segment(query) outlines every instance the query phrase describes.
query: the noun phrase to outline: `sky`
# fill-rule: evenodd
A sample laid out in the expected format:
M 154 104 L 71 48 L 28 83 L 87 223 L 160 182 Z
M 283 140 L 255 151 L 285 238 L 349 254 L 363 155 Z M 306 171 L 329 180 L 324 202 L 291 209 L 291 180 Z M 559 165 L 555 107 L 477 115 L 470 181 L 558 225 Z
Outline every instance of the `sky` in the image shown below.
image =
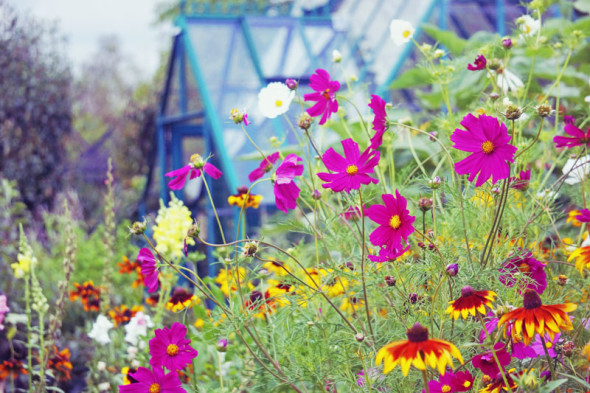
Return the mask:
M 174 29 L 170 23 L 166 26 L 154 26 L 156 4 L 162 0 L 9 0 L 9 3 L 21 11 L 28 12 L 36 19 L 58 22 L 59 30 L 66 38 L 66 52 L 72 62 L 74 73 L 78 71 L 82 63 L 88 61 L 96 50 L 100 36 L 108 35 L 117 35 L 121 44 L 122 52 L 131 58 L 140 72 L 141 77 L 148 78 L 155 72 L 159 64 L 161 50 L 171 47 L 171 39 L 174 33 Z

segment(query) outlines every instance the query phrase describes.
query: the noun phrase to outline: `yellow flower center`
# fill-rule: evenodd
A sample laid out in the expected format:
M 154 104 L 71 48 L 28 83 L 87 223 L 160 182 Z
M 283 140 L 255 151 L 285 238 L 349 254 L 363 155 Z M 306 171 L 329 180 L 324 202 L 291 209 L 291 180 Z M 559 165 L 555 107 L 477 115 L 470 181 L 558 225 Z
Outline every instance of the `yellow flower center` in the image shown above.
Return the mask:
M 406 30 L 404 31 L 403 31 L 402 35 L 404 38 L 408 38 L 411 34 L 410 30 Z
M 349 165 L 346 170 L 347 174 L 352 175 L 354 175 L 358 173 L 358 167 L 355 165 Z
M 549 349 L 553 347 L 553 343 L 551 342 L 546 342 L 546 347 Z
M 149 393 L 159 393 L 160 391 L 160 385 L 156 383 L 154 383 L 150 385 L 149 389 Z
M 329 88 L 325 90 L 322 94 L 325 99 L 328 100 L 330 99 L 330 94 L 329 96 L 330 90 Z
M 278 107 L 281 107 L 283 103 L 281 100 L 276 100 L 275 104 L 277 108 Z
M 531 268 L 529 265 L 523 262 L 523 263 L 520 264 L 518 268 L 522 273 L 527 273 L 531 272 L 532 269 Z
M 178 354 L 179 350 L 178 346 L 174 344 L 169 344 L 166 351 L 169 356 L 174 356 Z
M 524 32 L 527 34 L 531 32 L 531 28 L 530 25 L 525 25 L 524 28 Z
M 488 140 L 482 144 L 482 150 L 485 154 L 489 154 L 493 152 L 495 148 L 494 143 Z
M 451 387 L 448 385 L 444 385 L 441 387 L 441 391 L 446 393 L 451 391 Z
M 469 381 L 465 381 L 463 384 L 464 387 L 467 388 L 471 386 L 471 382 Z
M 401 225 L 401 220 L 399 216 L 400 215 L 395 215 L 391 218 L 390 222 L 390 226 L 394 229 L 398 229 Z

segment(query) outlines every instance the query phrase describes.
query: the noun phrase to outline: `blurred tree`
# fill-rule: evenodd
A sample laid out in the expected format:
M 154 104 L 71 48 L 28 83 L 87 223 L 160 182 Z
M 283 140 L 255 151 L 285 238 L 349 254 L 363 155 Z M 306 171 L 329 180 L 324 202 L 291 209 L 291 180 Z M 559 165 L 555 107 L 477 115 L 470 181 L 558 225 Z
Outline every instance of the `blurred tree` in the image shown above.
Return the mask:
M 64 151 L 65 138 L 71 131 L 71 101 L 70 97 L 71 77 L 70 71 L 60 46 L 62 41 L 54 28 L 16 13 L 4 0 L 0 0 L 0 83 L 0 164 L 0 177 L 14 180 L 26 206 L 34 211 L 41 207 L 51 206 L 54 193 L 62 187 L 66 158 Z

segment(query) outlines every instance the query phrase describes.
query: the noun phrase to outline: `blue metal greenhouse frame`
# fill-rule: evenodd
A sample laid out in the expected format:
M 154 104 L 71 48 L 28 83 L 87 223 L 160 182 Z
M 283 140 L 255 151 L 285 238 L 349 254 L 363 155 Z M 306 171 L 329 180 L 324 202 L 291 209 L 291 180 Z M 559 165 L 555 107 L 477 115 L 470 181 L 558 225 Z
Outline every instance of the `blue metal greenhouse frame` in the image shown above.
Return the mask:
M 388 86 L 399 75 L 414 49 L 413 44 L 394 49 L 389 38 L 389 20 L 396 18 L 409 20 L 417 27 L 415 35 L 420 35 L 420 24 L 434 19 L 441 29 L 452 29 L 464 37 L 473 32 L 465 23 L 455 8 L 467 4 L 478 8 L 489 29 L 504 35 L 506 28 L 506 4 L 515 7 L 515 1 L 502 0 L 480 1 L 438 0 L 330 0 L 327 4 L 312 10 L 300 9 L 294 17 L 293 3 L 284 3 L 278 6 L 257 6 L 255 2 L 243 2 L 235 4 L 180 2 L 180 13 L 175 23 L 179 30 L 174 38 L 157 120 L 157 161 L 160 198 L 166 203 L 169 199 L 169 191 L 164 173 L 185 165 L 191 153 L 198 152 L 204 157 L 212 155 L 212 162 L 224 172 L 220 180 L 208 179 L 214 201 L 223 220 L 229 224 L 235 221 L 238 209 L 228 207 L 225 198 L 241 185 L 249 184 L 246 176 L 260 160 L 240 161 L 244 157 L 254 158 L 254 150 L 244 139 L 240 126 L 233 124 L 228 118 L 231 108 L 246 109 L 252 122 L 251 135 L 263 150 L 271 151 L 270 135 L 283 138 L 288 145 L 292 141 L 285 131 L 290 125 L 283 119 L 266 120 L 256 112 L 256 98 L 260 89 L 271 82 L 292 78 L 300 81 L 303 89 L 315 68 L 332 66 L 331 55 L 333 49 L 339 49 L 343 55 L 341 72 L 357 75 L 360 81 L 367 83 L 371 90 L 384 97 L 388 94 Z M 187 186 L 184 191 L 177 191 L 176 195 L 194 208 L 204 193 Z M 220 241 L 212 212 L 206 208 L 209 241 Z M 264 196 L 269 210 L 273 200 L 270 184 L 262 185 L 255 192 Z M 341 23 L 352 18 L 355 23 Z M 248 217 L 249 223 L 257 218 Z

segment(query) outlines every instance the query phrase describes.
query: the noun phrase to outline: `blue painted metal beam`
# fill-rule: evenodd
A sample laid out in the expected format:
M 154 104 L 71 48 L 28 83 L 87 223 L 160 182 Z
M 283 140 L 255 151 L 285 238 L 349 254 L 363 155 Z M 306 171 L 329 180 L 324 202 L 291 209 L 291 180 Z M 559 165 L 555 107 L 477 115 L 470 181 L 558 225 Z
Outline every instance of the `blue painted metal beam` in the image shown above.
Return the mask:
M 504 0 L 495 0 L 496 8 L 496 29 L 498 33 L 500 36 L 504 36 L 506 33 L 506 28 L 505 24 L 506 16 L 504 4 Z

